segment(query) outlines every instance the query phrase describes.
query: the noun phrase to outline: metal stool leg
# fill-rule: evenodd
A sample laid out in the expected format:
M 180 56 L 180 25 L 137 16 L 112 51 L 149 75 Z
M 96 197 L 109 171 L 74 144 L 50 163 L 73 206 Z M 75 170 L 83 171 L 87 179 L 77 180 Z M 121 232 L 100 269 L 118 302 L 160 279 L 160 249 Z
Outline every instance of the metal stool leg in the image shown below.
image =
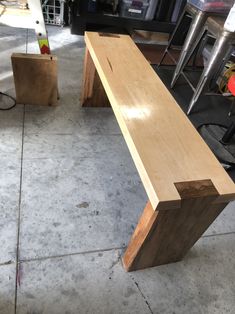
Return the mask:
M 218 65 L 220 65 L 222 59 L 224 64 L 225 63 L 230 55 L 232 51 L 233 48 L 230 44 L 230 40 L 228 36 L 226 36 L 228 32 L 224 32 L 216 41 L 213 49 L 211 53 L 211 57 L 209 62 L 207 66 L 204 70 L 201 76 L 198 84 L 196 88 L 192 99 L 189 106 L 187 114 L 190 114 L 191 111 L 207 84 L 213 76 L 217 73 L 218 73 Z
M 160 67 L 165 58 L 167 53 L 171 46 L 173 40 L 184 18 L 187 13 L 187 12 L 186 8 L 185 8 L 179 19 L 173 32 L 166 48 L 165 49 L 164 53 L 158 65 L 158 67 Z
M 196 50 L 197 52 L 197 48 L 201 49 L 201 46 L 205 44 L 203 43 L 206 42 L 208 37 L 207 34 L 208 36 L 207 28 L 205 27 L 204 26 L 200 33 L 197 37 L 194 43 L 184 59 L 182 63 L 181 69 L 178 75 L 178 76 L 177 80 L 182 73 L 183 76 L 184 69 L 195 52 Z M 194 86 L 191 84 L 190 83 L 184 75 L 185 78 L 188 82 L 193 90 L 195 90 Z
M 202 56 L 203 51 L 208 41 L 209 37 L 209 35 L 206 28 L 204 28 L 205 30 L 205 32 L 201 34 L 204 34 L 199 36 L 201 36 L 201 40 L 198 44 L 198 48 L 196 49 L 194 53 L 193 63 L 193 67 L 195 70 L 196 66 L 196 62 L 198 58 L 198 57 Z M 190 57 L 191 59 L 191 56 Z
M 228 116 L 230 117 L 234 114 L 235 110 L 235 98 L 232 102 Z
M 171 84 L 171 88 L 173 88 L 178 78 L 185 63 L 185 60 L 188 54 L 191 50 L 192 44 L 193 46 L 201 30 L 204 25 L 207 18 L 206 12 L 198 11 L 198 13 L 193 20 L 193 21 L 191 25 L 186 39 L 177 65 L 173 76 Z
M 222 62 L 217 67 L 215 72 L 211 78 L 209 84 L 209 89 L 212 90 L 217 86 L 217 81 L 218 79 L 225 67 L 227 62 L 228 62 L 232 53 L 234 49 L 234 46 L 228 44 L 228 49 L 227 53 L 222 60 Z

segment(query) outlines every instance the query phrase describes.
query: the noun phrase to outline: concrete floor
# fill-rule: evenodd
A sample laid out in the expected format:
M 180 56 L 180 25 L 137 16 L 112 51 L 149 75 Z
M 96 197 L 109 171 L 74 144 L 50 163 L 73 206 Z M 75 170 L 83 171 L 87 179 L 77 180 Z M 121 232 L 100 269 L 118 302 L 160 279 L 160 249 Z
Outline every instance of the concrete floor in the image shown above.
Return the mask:
M 49 28 L 51 47 L 59 59 L 60 105 L 56 108 L 50 108 L 27 106 L 18 106 L 10 111 L 0 111 L 0 207 L 0 314 L 31 314 L 136 313 L 176 314 L 235 313 L 235 227 L 234 204 L 230 204 L 199 241 L 182 262 L 131 273 L 127 273 L 123 270 L 120 257 L 129 240 L 147 200 L 146 195 L 111 109 L 84 109 L 79 107 L 79 95 L 81 84 L 84 49 L 83 37 L 69 35 L 69 29 L 52 28 Z M 14 94 L 13 81 L 11 71 L 10 58 L 11 52 L 24 52 L 26 48 L 26 31 L 0 26 L 0 90 Z M 29 32 L 28 52 L 38 52 L 33 32 Z

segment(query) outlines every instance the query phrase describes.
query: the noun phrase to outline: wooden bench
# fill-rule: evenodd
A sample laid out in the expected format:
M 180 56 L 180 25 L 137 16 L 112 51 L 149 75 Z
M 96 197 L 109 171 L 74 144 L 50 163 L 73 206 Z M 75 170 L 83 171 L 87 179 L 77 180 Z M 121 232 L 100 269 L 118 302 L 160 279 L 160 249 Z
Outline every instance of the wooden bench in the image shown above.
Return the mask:
M 107 105 L 109 100 L 148 196 L 149 200 L 123 257 L 123 264 L 126 270 L 130 271 L 178 261 L 182 259 L 188 251 L 200 237 L 231 200 L 235 200 L 235 185 L 193 126 L 147 61 L 129 36 L 87 32 L 85 36 L 86 48 L 82 102 L 83 106 L 100 106 Z

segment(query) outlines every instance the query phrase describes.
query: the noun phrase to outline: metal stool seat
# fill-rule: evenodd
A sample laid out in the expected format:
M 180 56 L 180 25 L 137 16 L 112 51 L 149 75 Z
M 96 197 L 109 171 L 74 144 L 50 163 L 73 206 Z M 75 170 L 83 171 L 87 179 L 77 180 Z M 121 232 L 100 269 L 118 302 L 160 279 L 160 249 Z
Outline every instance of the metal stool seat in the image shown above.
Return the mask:
M 224 29 L 225 18 L 221 17 L 209 17 L 206 22 L 204 26 L 196 39 L 194 44 L 182 64 L 182 68 L 179 74 L 183 74 L 184 69 L 196 49 L 197 49 L 203 38 L 209 34 L 216 38 L 211 54 L 210 58 L 202 73 L 196 88 L 194 90 L 194 94 L 190 103 L 187 114 L 189 114 L 197 101 L 202 92 L 208 87 L 210 80 L 211 82 L 212 78 L 214 83 L 218 77 L 221 73 L 224 67 L 231 55 L 234 49 L 235 43 L 235 33 L 228 31 Z
M 202 11 L 197 8 L 191 4 L 187 3 L 182 14 L 181 15 L 178 21 L 174 31 L 165 50 L 161 60 L 159 64 L 159 66 L 161 65 L 167 54 L 169 55 L 171 59 L 175 62 L 176 66 L 171 85 L 174 86 L 175 83 L 178 78 L 182 68 L 184 61 L 191 49 L 191 48 L 204 25 L 208 17 L 214 13 Z M 186 38 L 184 42 L 178 62 L 174 59 L 169 50 L 172 46 L 176 35 L 179 28 L 184 19 L 188 14 L 192 19 L 192 21 Z

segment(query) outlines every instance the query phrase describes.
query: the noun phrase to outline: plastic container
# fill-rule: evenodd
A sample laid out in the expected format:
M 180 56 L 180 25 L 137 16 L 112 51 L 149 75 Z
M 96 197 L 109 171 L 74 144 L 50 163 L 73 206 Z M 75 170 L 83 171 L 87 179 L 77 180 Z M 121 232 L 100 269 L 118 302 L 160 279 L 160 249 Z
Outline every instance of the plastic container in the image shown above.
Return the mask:
M 235 2 L 231 10 L 230 11 L 228 16 L 225 22 L 224 28 L 229 31 L 231 32 L 235 32 Z
M 95 0 L 88 0 L 88 5 L 87 6 L 88 12 L 90 12 L 95 13 L 97 10 L 97 1 Z
M 176 0 L 175 6 L 172 14 L 171 21 L 172 23 L 176 23 L 181 13 L 182 12 L 186 2 L 185 0 Z
M 227 0 L 223 1 L 215 0 L 188 0 L 187 2 L 193 5 L 202 11 L 208 12 L 219 13 L 228 13 L 234 4 L 234 0 Z
M 159 0 L 150 0 L 149 5 L 149 6 L 146 13 L 145 20 L 153 20 L 153 19 L 155 15 L 156 10 Z
M 149 2 L 147 1 L 138 1 L 126 0 L 122 0 L 120 8 L 120 16 L 122 17 L 138 19 L 145 20 L 147 11 L 149 7 Z

